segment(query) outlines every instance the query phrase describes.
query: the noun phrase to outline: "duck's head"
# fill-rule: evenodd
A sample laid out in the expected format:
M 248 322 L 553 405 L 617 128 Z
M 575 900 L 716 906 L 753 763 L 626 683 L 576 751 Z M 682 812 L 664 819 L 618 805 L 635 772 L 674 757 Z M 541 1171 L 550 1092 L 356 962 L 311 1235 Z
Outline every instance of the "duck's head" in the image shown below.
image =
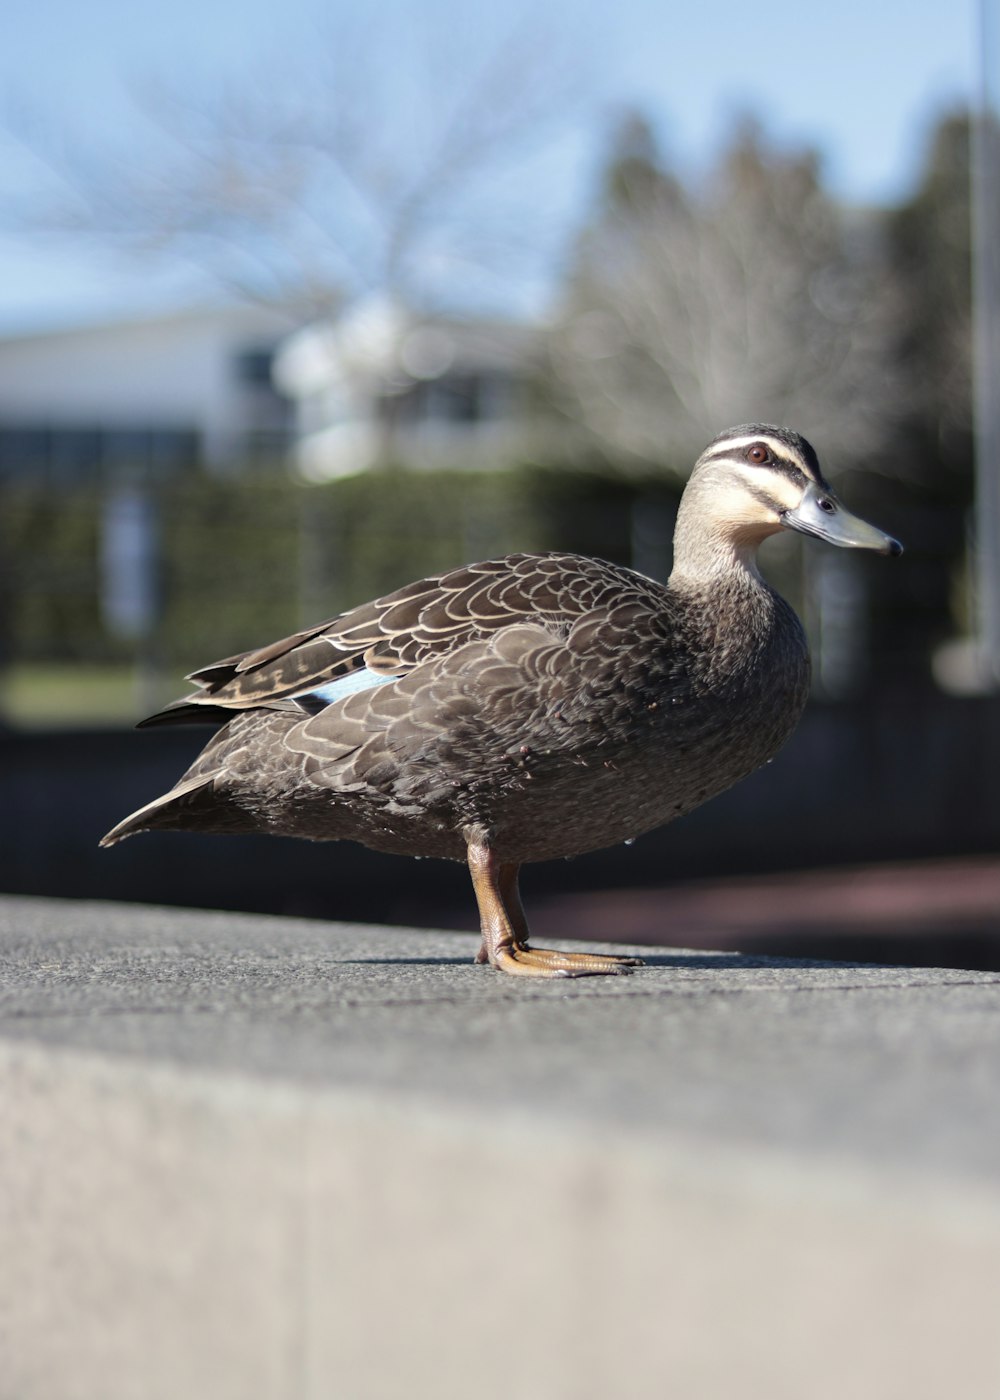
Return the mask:
M 761 541 L 784 528 L 811 535 L 842 547 L 873 550 L 888 555 L 899 555 L 903 549 L 898 541 L 848 511 L 824 479 L 816 453 L 804 437 L 786 428 L 761 424 L 749 424 L 730 429 L 714 438 L 697 461 L 685 492 L 678 519 L 678 553 L 691 552 L 703 553 L 706 548 L 751 559 Z

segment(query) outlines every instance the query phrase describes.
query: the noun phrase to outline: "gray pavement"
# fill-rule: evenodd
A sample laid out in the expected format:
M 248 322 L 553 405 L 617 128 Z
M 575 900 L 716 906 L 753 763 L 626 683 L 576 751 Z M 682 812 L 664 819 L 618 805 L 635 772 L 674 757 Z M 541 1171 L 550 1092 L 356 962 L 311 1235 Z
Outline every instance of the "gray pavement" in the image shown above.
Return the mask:
M 473 936 L 117 905 L 0 899 L 0 1306 L 0 1400 L 72 1397 L 439 1397 L 769 1396 L 974 1397 L 1000 1394 L 1000 1338 L 994 1312 L 1000 1276 L 1000 974 L 823 963 L 644 948 L 648 967 L 626 978 L 526 983 L 472 965 Z

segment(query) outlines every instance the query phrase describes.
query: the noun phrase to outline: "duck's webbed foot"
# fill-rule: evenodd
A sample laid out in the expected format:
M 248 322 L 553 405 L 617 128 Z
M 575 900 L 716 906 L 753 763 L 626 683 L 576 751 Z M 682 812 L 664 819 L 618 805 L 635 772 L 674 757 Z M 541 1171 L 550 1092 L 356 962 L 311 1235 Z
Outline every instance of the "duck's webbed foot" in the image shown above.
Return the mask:
M 595 975 L 614 975 L 627 974 L 634 968 L 644 966 L 642 959 L 616 956 L 566 952 L 557 950 L 534 948 L 516 941 L 512 946 L 500 949 L 491 963 L 498 970 L 517 975 L 544 977 L 575 977 Z
M 549 978 L 624 974 L 643 964 L 641 959 L 584 953 L 573 953 L 529 947 L 528 928 L 518 890 L 518 864 L 500 862 L 485 839 L 473 837 L 468 840 L 468 861 L 481 917 L 482 943 L 476 957 L 476 963 L 488 963 L 497 970 L 516 975 Z

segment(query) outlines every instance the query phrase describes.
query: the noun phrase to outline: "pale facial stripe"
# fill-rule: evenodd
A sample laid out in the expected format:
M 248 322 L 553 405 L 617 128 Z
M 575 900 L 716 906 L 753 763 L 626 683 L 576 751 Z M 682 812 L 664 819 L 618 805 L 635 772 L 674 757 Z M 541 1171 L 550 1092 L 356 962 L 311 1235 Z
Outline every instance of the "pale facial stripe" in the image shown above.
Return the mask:
M 802 490 L 800 485 L 794 481 L 787 472 L 766 468 L 759 469 L 765 474 L 770 473 L 771 480 L 760 484 L 748 480 L 745 488 L 752 497 L 769 510 L 794 509 L 800 503 Z

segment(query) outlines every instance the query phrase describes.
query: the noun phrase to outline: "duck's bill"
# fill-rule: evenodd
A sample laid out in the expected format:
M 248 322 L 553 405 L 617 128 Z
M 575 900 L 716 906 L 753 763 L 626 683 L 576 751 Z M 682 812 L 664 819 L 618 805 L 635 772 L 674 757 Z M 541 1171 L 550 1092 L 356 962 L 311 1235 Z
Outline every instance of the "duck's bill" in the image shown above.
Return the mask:
M 867 549 L 896 557 L 902 553 L 902 545 L 895 539 L 849 512 L 831 491 L 810 482 L 797 508 L 782 512 L 782 524 L 787 528 L 822 539 L 839 547 Z

